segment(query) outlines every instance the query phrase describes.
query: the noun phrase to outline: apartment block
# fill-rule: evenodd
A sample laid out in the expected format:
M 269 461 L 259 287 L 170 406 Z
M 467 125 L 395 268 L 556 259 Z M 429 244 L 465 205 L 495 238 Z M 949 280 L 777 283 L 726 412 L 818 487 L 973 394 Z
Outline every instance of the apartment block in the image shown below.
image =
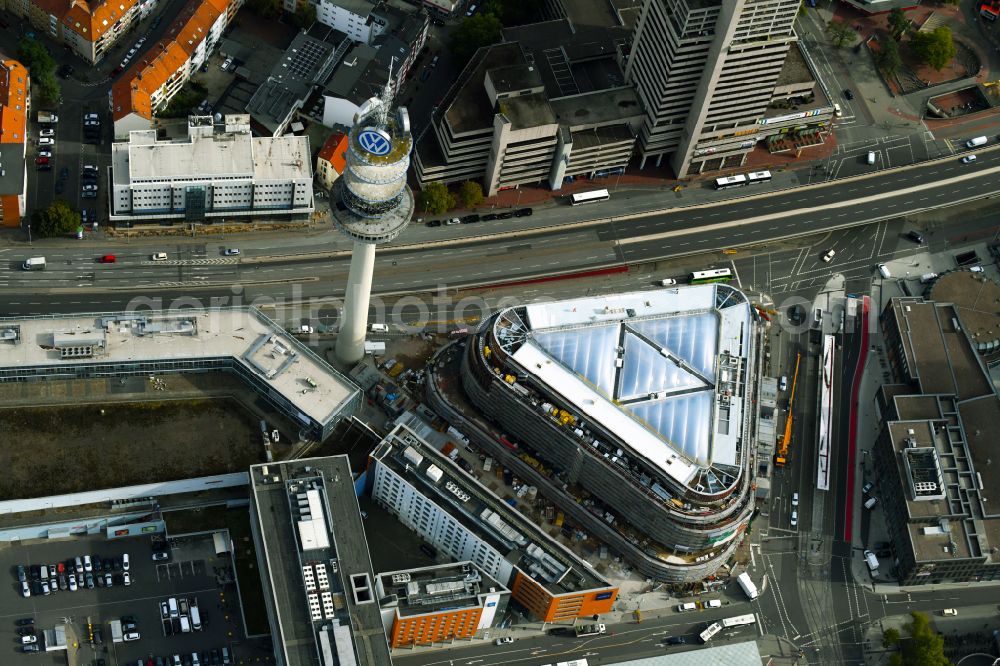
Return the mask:
M 488 196 L 524 184 L 546 183 L 553 189 L 559 189 L 567 178 L 606 175 L 623 170 L 630 159 L 643 112 L 634 90 L 626 84 L 616 59 L 615 40 L 628 34 L 623 27 L 599 31 L 575 27 L 564 19 L 506 30 L 504 42 L 478 50 L 438 107 L 427 130 L 419 137 L 414 159 L 419 183 L 479 180 Z
M 781 81 L 786 56 L 797 39 L 792 26 L 800 5 L 797 0 L 645 0 L 625 62 L 625 78 L 634 86 L 643 105 L 644 118 L 638 140 L 642 164 L 653 158 L 658 166 L 665 157 L 679 177 L 702 170 L 738 166 L 759 141 L 780 132 L 805 131 L 828 126 L 834 110 L 828 104 L 796 114 L 775 113 L 771 103 L 790 94 Z
M 488 629 L 504 615 L 510 595 L 510 590 L 481 570 L 471 561 L 383 573 L 377 576 L 376 587 L 382 608 L 387 637 L 393 648 L 472 638 L 480 631 Z
M 65 45 L 72 51 L 89 63 L 96 63 L 102 60 L 111 48 L 130 28 L 157 5 L 154 0 L 120 0 L 113 2 L 98 0 L 5 0 L 3 8 L 28 21 L 34 29 Z
M 27 135 L 27 121 L 30 110 L 30 79 L 27 69 L 18 61 L 7 59 L 0 61 L 0 226 L 18 228 L 26 213 L 27 193 L 26 155 Z
M 381 14 L 377 8 L 379 4 L 374 0 L 319 0 L 316 4 L 316 20 L 321 23 L 345 34 L 353 41 L 371 45 L 373 39 L 386 29 L 388 22 Z M 291 3 L 294 12 L 295 0 L 284 0 L 286 4 Z
M 1000 420 L 1000 400 L 984 360 L 992 340 L 983 336 L 996 329 L 998 317 L 988 304 L 1000 300 L 1000 287 L 979 273 L 959 271 L 944 275 L 931 290 L 932 301 L 919 297 L 893 298 L 879 317 L 893 381 L 882 385 L 875 397 L 880 428 L 867 478 L 876 483 L 871 495 L 879 499 L 873 510 L 884 511 L 894 553 L 895 575 L 901 585 L 977 582 L 1000 579 L 1000 510 L 991 508 L 989 491 L 995 484 L 992 461 L 1000 454 L 991 428 Z
M 308 219 L 314 209 L 310 150 L 307 136 L 255 137 L 251 135 L 249 115 L 231 114 L 216 123 L 211 116 L 191 116 L 188 120 L 188 138 L 180 141 L 158 140 L 156 130 L 132 131 L 128 141 L 112 144 L 110 215 L 112 222 L 211 221 L 215 220 L 250 221 L 257 219 L 296 221 Z
M 529 609 L 534 617 L 543 621 L 565 621 L 611 611 L 619 590 L 606 581 L 590 566 L 545 533 L 407 427 L 400 424 L 372 451 L 369 469 L 371 495 L 373 499 L 436 548 L 456 561 L 471 561 L 485 574 L 508 587 L 513 598 Z
M 146 51 L 113 85 L 109 93 L 109 103 L 117 141 L 127 139 L 131 131 L 151 129 L 156 112 L 167 106 L 171 99 L 209 57 L 244 0 L 191 0 L 171 24 L 161 40 Z

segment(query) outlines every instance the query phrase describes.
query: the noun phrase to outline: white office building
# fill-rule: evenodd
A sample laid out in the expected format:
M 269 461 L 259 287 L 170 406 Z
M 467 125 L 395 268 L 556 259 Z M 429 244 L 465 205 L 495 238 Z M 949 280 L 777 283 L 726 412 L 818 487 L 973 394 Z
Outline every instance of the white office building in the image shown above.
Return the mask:
M 376 3 L 372 0 L 320 0 L 316 5 L 316 17 L 317 21 L 345 34 L 352 40 L 366 44 L 371 44 L 373 39 L 384 31 L 389 23 L 385 18 L 375 13 Z
M 209 116 L 191 116 L 188 122 L 188 138 L 178 141 L 158 140 L 155 130 L 132 131 L 128 141 L 112 144 L 110 216 L 114 223 L 178 221 L 190 222 L 275 220 L 292 221 L 308 219 L 314 209 L 310 147 L 307 136 L 252 137 L 249 114 L 231 114 L 216 122 Z

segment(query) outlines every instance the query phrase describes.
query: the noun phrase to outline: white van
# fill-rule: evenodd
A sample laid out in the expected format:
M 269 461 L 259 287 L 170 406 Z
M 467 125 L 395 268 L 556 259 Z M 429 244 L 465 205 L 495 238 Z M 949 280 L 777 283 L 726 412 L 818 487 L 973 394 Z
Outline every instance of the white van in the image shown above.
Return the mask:
M 196 631 L 200 631 L 202 627 L 200 619 L 200 615 L 199 610 L 197 606 L 190 606 L 190 619 L 192 628 Z
M 370 331 L 373 332 L 383 333 L 387 333 L 389 330 L 388 326 L 385 324 L 374 323 L 370 325 Z
M 44 270 L 46 266 L 46 261 L 44 257 L 34 257 L 26 259 L 22 264 L 22 270 L 29 271 Z
M 180 621 L 181 633 L 190 633 L 191 631 L 190 623 L 187 617 L 181 616 Z
M 883 278 L 887 279 L 891 278 L 891 272 L 885 264 L 878 264 L 877 269 L 879 273 Z
M 927 284 L 933 281 L 938 278 L 938 274 L 933 272 L 924 274 L 920 277 L 920 282 L 923 284 Z
M 682 603 L 677 606 L 677 612 L 688 612 L 696 610 L 697 608 L 696 604 L 692 602 L 685 602 L 687 603 Z
M 987 136 L 980 136 L 969 140 L 965 144 L 967 148 L 972 148 L 984 145 L 988 142 Z
M 176 598 L 169 598 L 168 601 L 169 614 L 171 618 L 175 618 L 179 617 L 179 612 L 177 600 Z
M 780 378 L 779 385 L 779 390 L 782 391 L 786 391 L 788 386 L 787 381 L 787 376 L 783 376 Z
M 870 510 L 877 504 L 878 500 L 876 497 L 870 497 L 864 504 L 864 508 Z
M 869 165 L 873 165 L 875 164 L 876 156 L 874 151 L 869 151 L 867 154 L 867 164 Z
M 873 552 L 869 550 L 865 550 L 864 555 L 865 559 L 870 571 L 873 572 L 877 570 L 879 566 L 878 560 L 876 556 Z

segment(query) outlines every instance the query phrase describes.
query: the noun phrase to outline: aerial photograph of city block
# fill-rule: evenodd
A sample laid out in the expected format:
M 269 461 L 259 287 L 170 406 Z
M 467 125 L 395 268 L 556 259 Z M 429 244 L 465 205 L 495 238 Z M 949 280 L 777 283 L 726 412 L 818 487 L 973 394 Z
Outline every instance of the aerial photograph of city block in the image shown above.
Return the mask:
M 1000 319 L 1000 0 L 0 0 L 0 556 L 8 581 L 0 596 L 0 666 L 995 666 L 1000 663 L 1000 495 Z

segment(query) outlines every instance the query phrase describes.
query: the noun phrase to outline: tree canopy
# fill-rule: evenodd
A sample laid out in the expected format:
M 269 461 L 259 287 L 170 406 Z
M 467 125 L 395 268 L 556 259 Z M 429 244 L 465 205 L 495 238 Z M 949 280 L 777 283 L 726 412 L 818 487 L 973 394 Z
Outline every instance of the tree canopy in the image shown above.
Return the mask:
M 18 43 L 18 53 L 20 61 L 28 68 L 32 81 L 35 85 L 41 99 L 46 104 L 56 104 L 61 96 L 61 89 L 55 74 L 55 62 L 44 45 L 36 40 L 24 36 Z
M 912 619 L 906 626 L 910 638 L 901 641 L 901 663 L 911 666 L 951 666 L 951 662 L 943 654 L 944 638 L 931 627 L 928 616 L 924 613 L 913 611 L 911 615 Z
M 888 76 L 892 76 L 898 71 L 902 64 L 898 42 L 892 39 L 888 39 L 880 42 L 875 58 L 877 66 Z
M 906 18 L 905 13 L 901 8 L 895 7 L 890 12 L 888 18 L 888 27 L 892 36 L 896 41 L 900 40 L 909 26 L 909 19 Z
M 911 37 L 909 43 L 914 52 L 924 63 L 940 71 L 954 59 L 957 53 L 957 49 L 954 43 L 951 29 L 947 26 L 941 26 L 930 32 L 916 32 Z
M 421 209 L 426 212 L 437 215 L 443 214 L 456 205 L 456 198 L 443 183 L 437 182 L 431 182 L 424 186 L 420 193 L 419 202 Z
M 269 18 L 276 18 L 281 14 L 282 8 L 281 0 L 246 0 L 247 7 L 252 11 L 262 17 Z
M 826 30 L 834 46 L 838 48 L 841 48 L 854 42 L 857 36 L 855 30 L 850 26 L 843 22 L 835 21 L 830 21 L 827 26 Z
M 537 16 L 543 3 L 539 0 L 487 0 L 484 6 L 484 12 L 490 13 L 497 17 L 505 26 L 511 26 L 525 24 Z
M 477 206 L 482 203 L 484 197 L 481 185 L 475 181 L 465 181 L 460 186 L 457 194 L 457 198 L 463 208 L 471 208 Z
M 292 18 L 294 24 L 300 29 L 307 30 L 316 20 L 317 13 L 315 4 L 305 3 L 299 5 L 296 9 Z
M 497 16 L 489 12 L 484 12 L 464 19 L 458 27 L 453 32 L 450 38 L 449 47 L 457 62 L 463 63 L 469 59 L 479 48 L 497 43 L 501 39 L 503 25 Z
M 72 208 L 67 201 L 60 199 L 55 199 L 47 208 L 35 210 L 32 217 L 32 227 L 36 235 L 40 237 L 47 237 L 64 236 L 74 232 L 81 226 L 81 217 L 79 211 Z

